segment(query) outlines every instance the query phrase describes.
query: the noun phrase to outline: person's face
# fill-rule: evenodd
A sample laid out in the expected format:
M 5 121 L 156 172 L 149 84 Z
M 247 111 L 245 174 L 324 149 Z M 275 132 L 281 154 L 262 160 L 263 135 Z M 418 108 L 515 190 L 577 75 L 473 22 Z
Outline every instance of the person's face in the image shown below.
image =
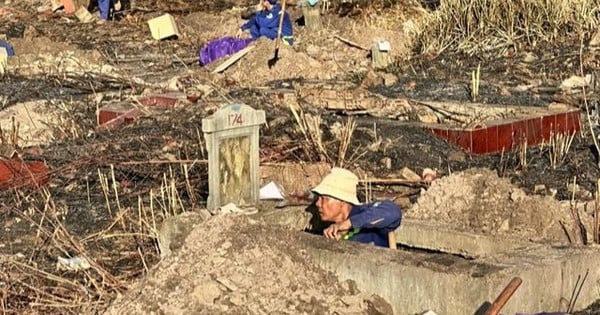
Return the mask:
M 321 220 L 328 222 L 334 222 L 342 213 L 343 202 L 330 196 L 320 195 L 316 201 L 316 205 L 318 209 Z
M 271 10 L 272 6 L 270 2 L 266 0 L 264 0 L 262 3 L 263 9 L 266 10 Z

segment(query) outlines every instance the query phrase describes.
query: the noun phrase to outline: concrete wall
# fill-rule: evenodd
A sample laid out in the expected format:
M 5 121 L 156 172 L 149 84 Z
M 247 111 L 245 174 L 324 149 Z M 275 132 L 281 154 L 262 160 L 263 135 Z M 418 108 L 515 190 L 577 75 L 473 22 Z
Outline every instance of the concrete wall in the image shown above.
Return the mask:
M 484 303 L 493 301 L 514 276 L 520 276 L 524 281 L 503 310 L 504 314 L 529 313 L 561 310 L 561 299 L 569 299 L 578 276 L 582 277 L 588 267 L 590 272 L 579 297 L 577 308 L 583 308 L 599 298 L 598 282 L 600 278 L 600 268 L 595 267 L 600 256 L 595 250 L 536 248 L 511 255 L 481 261 L 473 260 L 466 260 L 448 255 L 394 251 L 344 242 L 332 244 L 336 249 L 314 248 L 309 249 L 310 256 L 323 268 L 333 272 L 343 280 L 348 279 L 354 280 L 361 291 L 375 293 L 381 296 L 391 304 L 396 314 L 420 314 L 427 310 L 432 310 L 441 315 L 470 314 L 482 314 L 485 310 Z
M 426 221 L 410 219 L 404 219 L 401 227 L 395 232 L 397 243 L 411 247 L 441 251 L 453 254 L 456 254 L 471 258 L 483 257 L 516 250 L 530 246 L 531 243 L 508 239 L 504 237 L 492 236 L 452 230 L 446 225 Z
M 554 248 L 549 245 L 535 244 L 464 232 L 453 231 L 433 223 L 405 220 L 403 227 L 396 232 L 398 242 L 412 247 L 438 250 L 446 253 L 428 253 L 421 251 L 390 250 L 363 244 L 330 241 L 318 236 L 304 235 L 298 239 L 306 241 L 307 253 L 318 265 L 338 275 L 342 280 L 349 279 L 355 281 L 361 291 L 375 293 L 387 300 L 399 315 L 418 314 L 431 309 L 440 315 L 484 314 L 486 304 L 492 302 L 515 275 L 522 278 L 523 282 L 503 310 L 504 314 L 549 312 L 565 310 L 578 278 L 583 278 L 588 269 L 589 273 L 577 301 L 576 309 L 583 308 L 600 298 L 600 247 L 572 248 Z M 278 210 L 268 214 L 265 220 L 272 224 L 281 224 L 297 230 L 309 220 L 302 206 L 297 209 Z

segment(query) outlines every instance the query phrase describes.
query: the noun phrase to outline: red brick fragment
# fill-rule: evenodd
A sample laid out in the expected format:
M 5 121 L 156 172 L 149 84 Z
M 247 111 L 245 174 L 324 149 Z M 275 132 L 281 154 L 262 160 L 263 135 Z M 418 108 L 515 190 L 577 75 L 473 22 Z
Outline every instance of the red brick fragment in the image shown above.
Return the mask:
M 27 187 L 36 188 L 44 185 L 48 182 L 49 176 L 49 170 L 45 163 L 41 161 L 24 161 L 12 159 L 0 159 L 0 189 Z

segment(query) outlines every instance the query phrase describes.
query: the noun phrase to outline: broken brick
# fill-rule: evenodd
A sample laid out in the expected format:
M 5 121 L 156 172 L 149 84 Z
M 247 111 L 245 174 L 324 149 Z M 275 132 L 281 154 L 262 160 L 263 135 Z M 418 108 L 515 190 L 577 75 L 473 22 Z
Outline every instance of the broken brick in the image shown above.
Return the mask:
M 97 111 L 97 120 L 99 125 L 105 124 L 109 121 L 114 119 L 121 115 L 122 115 L 136 108 L 134 106 L 128 103 L 113 103 L 105 106 L 101 108 Z
M 76 12 L 78 7 L 79 7 L 79 4 L 77 0 L 62 0 L 63 8 L 64 12 L 68 14 L 72 14 Z
M 143 106 L 153 107 L 166 108 L 166 109 L 174 107 L 178 101 L 184 101 L 188 100 L 187 94 L 176 92 L 171 92 L 173 93 L 168 93 L 148 96 L 140 98 L 139 101 Z
M 0 188 L 3 189 L 25 187 L 37 187 L 47 184 L 49 177 L 49 169 L 43 161 L 26 161 L 10 159 L 2 159 L 0 162 Z
M 95 129 L 98 131 L 102 131 L 113 130 L 126 124 L 128 124 L 136 120 L 143 115 L 142 111 L 138 109 L 129 103 L 121 102 L 123 103 L 115 103 L 109 104 L 99 109 L 97 113 L 97 118 L 99 126 Z

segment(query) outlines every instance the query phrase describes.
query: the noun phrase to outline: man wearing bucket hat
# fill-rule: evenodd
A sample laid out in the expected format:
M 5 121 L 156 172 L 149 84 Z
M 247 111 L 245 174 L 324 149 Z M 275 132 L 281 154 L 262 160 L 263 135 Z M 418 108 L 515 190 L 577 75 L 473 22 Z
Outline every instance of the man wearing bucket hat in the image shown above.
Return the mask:
M 238 38 L 245 32 L 249 32 L 252 39 L 257 39 L 262 36 L 266 37 L 272 40 L 276 39 L 278 35 L 279 21 L 279 15 L 284 14 L 281 29 L 281 38 L 286 44 L 293 45 L 293 28 L 290 17 L 286 12 L 281 10 L 281 5 L 277 4 L 277 0 L 262 0 L 261 5 L 261 11 L 255 13 L 248 22 L 242 25 L 238 33 Z
M 311 191 L 318 196 L 316 203 L 322 221 L 333 223 L 324 230 L 324 236 L 333 239 L 346 239 L 366 243 L 373 243 L 378 246 L 388 247 L 388 233 L 399 227 L 402 217 L 401 209 L 390 200 L 378 201 L 361 205 L 357 197 L 357 191 L 358 177 L 350 171 L 342 168 L 334 167 L 328 175 Z

